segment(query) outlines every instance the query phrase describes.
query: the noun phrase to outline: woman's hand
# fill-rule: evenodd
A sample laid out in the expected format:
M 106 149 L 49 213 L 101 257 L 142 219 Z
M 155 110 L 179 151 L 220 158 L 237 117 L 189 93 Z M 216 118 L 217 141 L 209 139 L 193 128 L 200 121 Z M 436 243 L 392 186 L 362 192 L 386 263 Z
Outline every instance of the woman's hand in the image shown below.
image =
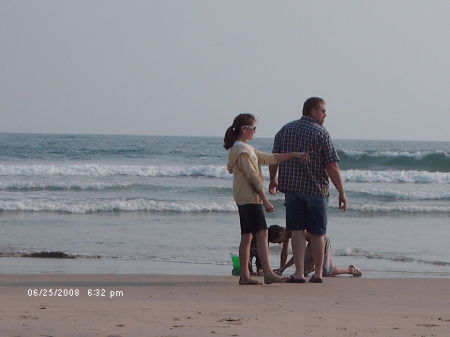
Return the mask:
M 295 158 L 296 158 L 302 161 L 303 162 L 308 162 L 310 161 L 310 157 L 309 153 L 305 152 L 294 152 L 294 154 Z
M 267 213 L 271 213 L 275 211 L 275 208 L 271 202 L 267 200 L 265 200 L 264 202 L 263 200 L 263 204 Z

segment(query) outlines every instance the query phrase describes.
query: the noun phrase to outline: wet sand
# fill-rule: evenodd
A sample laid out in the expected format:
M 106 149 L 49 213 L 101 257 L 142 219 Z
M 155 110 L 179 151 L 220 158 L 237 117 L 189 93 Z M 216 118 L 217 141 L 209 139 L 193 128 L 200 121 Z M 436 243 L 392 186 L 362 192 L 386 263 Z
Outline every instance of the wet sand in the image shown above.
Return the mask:
M 450 336 L 450 279 L 378 279 L 356 278 L 327 278 L 325 284 L 279 284 L 259 286 L 238 286 L 236 277 L 208 276 L 138 275 L 0 275 L 0 336 L 10 337 L 45 336 L 153 336 L 157 337 L 180 336 L 284 336 L 337 336 Z

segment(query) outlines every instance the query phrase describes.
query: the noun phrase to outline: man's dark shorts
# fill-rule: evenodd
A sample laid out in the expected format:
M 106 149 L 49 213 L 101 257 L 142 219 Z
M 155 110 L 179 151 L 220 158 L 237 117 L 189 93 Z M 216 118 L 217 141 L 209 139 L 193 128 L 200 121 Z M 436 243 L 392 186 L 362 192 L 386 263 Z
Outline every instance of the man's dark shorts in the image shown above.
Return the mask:
M 267 226 L 264 214 L 263 206 L 260 204 L 247 204 L 238 206 L 240 220 L 241 234 L 247 234 L 251 233 L 254 234 L 261 230 L 267 230 Z
M 286 192 L 285 195 L 286 217 L 286 228 L 289 230 L 306 230 L 310 233 L 316 235 L 325 235 L 327 226 L 327 214 L 328 198 L 316 197 L 307 196 L 299 192 Z

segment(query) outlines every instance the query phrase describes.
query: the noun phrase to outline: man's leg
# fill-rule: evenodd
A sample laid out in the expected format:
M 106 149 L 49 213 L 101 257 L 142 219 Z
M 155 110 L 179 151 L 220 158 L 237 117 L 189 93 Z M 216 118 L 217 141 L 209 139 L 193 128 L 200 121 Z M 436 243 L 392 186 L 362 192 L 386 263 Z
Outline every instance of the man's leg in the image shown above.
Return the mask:
M 305 279 L 304 272 L 304 262 L 306 247 L 305 234 L 304 230 L 306 226 L 308 215 L 307 208 L 307 204 L 303 196 L 303 195 L 294 192 L 290 193 L 285 193 L 286 217 L 286 228 L 291 231 L 291 242 L 294 261 L 296 268 L 296 272 L 291 276 L 294 278 L 303 280 Z
M 313 256 L 314 260 L 315 270 L 314 278 L 319 279 L 323 278 L 322 277 L 323 267 L 324 256 L 324 252 L 325 244 L 324 235 L 317 235 L 311 234 L 311 240 Z
M 306 246 L 305 235 L 304 230 L 291 230 L 291 242 L 293 254 L 296 270 L 293 276 L 296 279 L 304 279 L 304 262 Z
M 325 246 L 325 237 L 327 226 L 327 214 L 328 198 L 310 198 L 308 201 L 308 207 L 309 225 L 307 229 L 311 236 L 312 251 L 315 268 L 315 272 L 311 281 L 317 280 L 321 283 L 323 273 Z

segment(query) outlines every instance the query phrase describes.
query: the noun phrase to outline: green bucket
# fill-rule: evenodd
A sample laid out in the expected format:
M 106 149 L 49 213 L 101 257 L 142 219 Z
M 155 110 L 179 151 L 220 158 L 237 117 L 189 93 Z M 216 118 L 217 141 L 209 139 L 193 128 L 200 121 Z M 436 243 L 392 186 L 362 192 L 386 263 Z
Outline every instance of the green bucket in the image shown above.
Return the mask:
M 233 266 L 232 275 L 240 275 L 240 261 L 238 256 L 232 255 L 234 256 L 231 256 Z

